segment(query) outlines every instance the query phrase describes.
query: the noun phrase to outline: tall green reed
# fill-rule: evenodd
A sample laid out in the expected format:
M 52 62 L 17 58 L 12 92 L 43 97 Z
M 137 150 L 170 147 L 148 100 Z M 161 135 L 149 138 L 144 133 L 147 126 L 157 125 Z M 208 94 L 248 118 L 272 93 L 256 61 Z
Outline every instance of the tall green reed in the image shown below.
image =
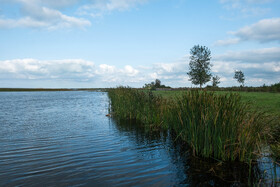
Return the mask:
M 265 127 L 265 126 L 262 122 L 261 114 L 255 113 L 249 113 L 249 106 L 246 104 L 241 102 L 240 96 L 236 94 L 222 95 L 215 95 L 214 93 L 193 91 L 187 92 L 181 97 L 176 100 L 177 105 L 173 111 L 172 125 L 176 132 L 189 144 L 192 149 L 194 154 L 202 157 L 219 159 L 225 161 L 234 161 L 236 160 L 248 162 L 253 158 L 258 151 L 258 147 L 260 144 L 262 133 Z
M 131 88 L 127 87 L 117 87 L 119 88 L 109 90 L 108 95 L 111 101 L 111 108 L 113 112 L 115 117 L 122 119 L 138 120 L 139 121 L 146 125 L 159 127 L 163 123 L 164 111 L 164 104 L 165 100 L 160 96 L 156 96 L 151 92 L 146 92 Z
M 124 87 L 117 87 L 119 88 L 109 90 L 108 94 L 111 100 L 111 106 L 115 117 L 122 119 L 135 119 L 140 121 L 147 126 L 171 130 L 175 131 L 178 137 L 182 139 L 189 145 L 192 150 L 193 154 L 201 157 L 218 159 L 224 161 L 240 161 L 249 163 L 260 151 L 259 147 L 266 125 L 262 120 L 262 114 L 249 112 L 249 106 L 241 101 L 240 95 L 234 94 L 216 95 L 212 92 L 204 92 L 194 91 L 186 92 L 181 96 L 174 99 L 165 99 L 150 92 Z

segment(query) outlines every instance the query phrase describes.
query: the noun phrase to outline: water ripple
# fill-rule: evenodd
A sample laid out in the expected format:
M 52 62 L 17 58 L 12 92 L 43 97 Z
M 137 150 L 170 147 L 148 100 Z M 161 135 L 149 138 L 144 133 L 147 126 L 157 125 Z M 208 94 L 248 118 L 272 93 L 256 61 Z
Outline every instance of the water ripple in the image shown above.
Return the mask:
M 0 155 L 0 186 L 13 186 L 22 185 L 31 186 L 52 185 L 75 186 L 92 185 L 111 186 L 112 184 L 121 186 L 148 185 L 157 184 L 163 186 L 170 186 L 171 177 L 174 177 L 170 166 L 171 162 L 165 157 L 160 157 L 160 155 L 166 154 L 163 143 L 157 140 L 147 139 L 144 134 L 139 134 L 135 136 L 136 131 L 120 131 L 111 120 L 104 116 L 108 111 L 108 99 L 106 94 L 94 92 L 42 92 L 40 93 L 26 92 L 20 93 L 1 93 L 0 105 L 3 106 L 0 112 L 0 146 L 1 150 Z

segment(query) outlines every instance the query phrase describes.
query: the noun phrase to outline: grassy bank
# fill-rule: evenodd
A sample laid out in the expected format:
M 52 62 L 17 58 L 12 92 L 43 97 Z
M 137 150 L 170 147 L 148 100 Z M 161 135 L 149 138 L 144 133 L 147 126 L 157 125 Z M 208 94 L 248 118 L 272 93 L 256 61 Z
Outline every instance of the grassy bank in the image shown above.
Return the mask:
M 157 129 L 172 130 L 183 140 L 188 144 L 194 155 L 206 158 L 212 158 L 224 161 L 240 161 L 250 163 L 260 152 L 260 148 L 262 138 L 268 130 L 268 128 L 264 114 L 256 112 L 248 112 L 251 106 L 241 101 L 242 100 L 239 94 L 216 94 L 212 92 L 200 92 L 196 91 L 184 92 L 179 92 L 171 97 L 162 94 L 122 87 L 118 88 L 109 90 L 108 94 L 111 100 L 111 106 L 112 112 L 116 118 L 123 119 L 129 119 L 138 120 L 151 129 Z
M 235 93 L 239 94 L 241 97 L 241 101 L 244 102 L 248 102 L 253 111 L 254 110 L 268 113 L 269 114 L 276 115 L 280 116 L 280 93 L 260 92 L 241 92 L 233 91 L 235 92 L 223 91 L 217 91 L 214 93 L 222 95 L 226 94 Z M 179 90 L 175 91 L 154 91 L 153 94 L 158 95 L 168 99 L 172 98 L 176 98 L 177 96 L 181 96 L 186 91 L 182 91 Z
M 247 110 L 250 112 L 258 111 L 264 113 L 268 122 L 267 132 L 266 136 L 266 140 L 270 145 L 273 157 L 279 160 L 280 158 L 280 93 L 260 92 L 255 92 L 235 91 L 215 91 L 215 94 L 222 95 L 233 93 L 239 94 L 241 98 L 241 102 L 248 103 L 249 108 Z M 174 90 L 176 91 L 154 91 L 153 94 L 160 96 L 167 99 L 173 99 L 177 97 L 181 97 L 186 91 Z

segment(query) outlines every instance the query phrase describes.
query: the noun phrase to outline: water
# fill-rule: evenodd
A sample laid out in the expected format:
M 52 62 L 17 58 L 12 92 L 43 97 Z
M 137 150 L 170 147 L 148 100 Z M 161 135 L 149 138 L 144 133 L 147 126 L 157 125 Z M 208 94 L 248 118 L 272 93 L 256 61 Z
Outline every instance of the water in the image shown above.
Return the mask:
M 226 172 L 216 170 L 213 166 L 209 166 L 202 161 L 191 157 L 189 153 L 180 146 L 175 144 L 170 134 L 158 133 L 148 133 L 136 124 L 130 124 L 126 122 L 116 122 L 112 119 L 105 116 L 108 112 L 108 98 L 106 93 L 98 92 L 75 92 L 0 92 L 0 186 L 121 186 L 168 186 L 191 185 L 224 185 L 245 184 L 248 180 L 248 171 L 240 172 L 240 168 L 235 168 L 225 173 L 230 173 L 230 180 L 221 179 L 219 172 Z M 253 181 L 260 181 L 256 176 Z

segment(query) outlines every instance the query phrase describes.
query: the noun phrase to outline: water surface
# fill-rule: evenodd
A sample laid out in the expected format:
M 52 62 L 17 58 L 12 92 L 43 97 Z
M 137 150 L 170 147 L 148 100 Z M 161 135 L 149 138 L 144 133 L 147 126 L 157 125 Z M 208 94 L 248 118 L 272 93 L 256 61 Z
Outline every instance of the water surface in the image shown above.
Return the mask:
M 202 161 L 198 161 L 191 157 L 188 151 L 175 144 L 171 135 L 162 133 L 148 133 L 138 125 L 125 122 L 116 122 L 112 119 L 105 116 L 108 112 L 108 98 L 106 93 L 98 92 L 72 91 L 74 92 L 0 92 L 0 186 L 110 186 L 149 186 L 214 185 L 218 186 L 240 184 L 246 184 L 248 177 L 247 172 L 241 172 L 239 167 L 234 168 L 230 171 L 225 170 L 221 172 L 232 172 L 230 180 L 221 179 L 216 173 L 220 172 L 207 165 Z M 256 177 L 255 181 L 260 180 Z

